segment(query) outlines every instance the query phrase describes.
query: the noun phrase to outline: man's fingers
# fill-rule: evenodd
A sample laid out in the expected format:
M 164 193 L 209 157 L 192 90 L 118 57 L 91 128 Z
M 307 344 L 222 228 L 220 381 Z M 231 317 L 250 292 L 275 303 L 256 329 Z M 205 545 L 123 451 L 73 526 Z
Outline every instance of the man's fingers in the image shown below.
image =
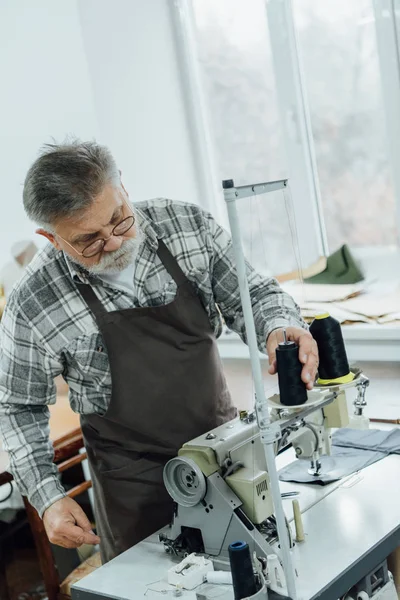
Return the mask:
M 80 542 L 81 540 L 74 541 L 64 535 L 62 535 L 52 541 L 52 543 L 56 544 L 56 545 L 71 549 L 76 548 L 78 548 L 83 545 Z
M 74 548 L 79 547 L 84 544 L 95 545 L 100 543 L 100 538 L 93 533 L 87 532 L 81 528 L 71 523 L 63 524 L 60 528 L 55 529 L 49 537 L 51 543 L 67 547 Z
M 70 540 L 66 537 L 65 536 L 61 536 L 57 542 L 57 545 L 67 548 L 71 549 L 80 547 L 76 544 L 76 543 Z
M 311 379 L 314 380 L 317 373 L 318 367 L 318 355 L 317 355 L 313 352 L 309 355 L 308 356 L 307 361 L 303 367 L 309 371 L 311 375 Z
M 270 367 L 275 366 L 272 370 L 270 368 L 269 371 L 272 374 L 276 373 L 276 351 L 279 343 L 283 338 L 283 334 L 281 329 L 276 330 L 272 331 L 268 337 L 267 342 L 267 351 Z
M 302 372 L 302 381 L 307 384 L 307 388 L 311 390 L 313 386 L 317 372 L 319 362 L 318 351 L 316 343 L 311 337 L 307 336 L 304 340 L 300 340 L 299 349 L 299 359 L 304 365 Z
M 298 345 L 299 343 L 299 361 L 305 364 L 310 360 L 310 355 L 315 354 L 316 348 L 316 344 L 314 340 L 311 335 L 304 331 L 304 334 L 299 336 Z
M 319 361 L 317 344 L 309 332 L 299 328 L 291 327 L 286 328 L 287 339 L 295 342 L 299 347 L 299 359 L 303 366 L 301 377 L 302 381 L 306 384 L 307 389 L 312 389 L 316 375 Z M 267 348 L 270 366 L 269 373 L 274 375 L 277 371 L 276 350 L 280 339 L 283 335 L 281 329 L 272 332 L 267 341 Z
M 270 366 L 268 370 L 269 374 L 274 375 L 277 371 L 277 363 L 276 358 L 270 365 Z
M 276 348 L 273 348 L 271 342 L 268 346 L 268 353 L 269 363 L 271 367 L 275 362 L 276 364 Z
M 64 534 L 71 541 L 76 543 L 78 547 L 84 544 L 95 545 L 100 543 L 100 538 L 93 533 L 85 531 L 81 528 L 77 526 L 72 525 L 69 530 L 69 531 Z
M 82 529 L 87 532 L 89 532 L 92 530 L 92 526 L 89 520 L 83 510 L 79 505 L 80 504 L 76 504 L 71 511 L 71 513 L 75 519 L 77 525 Z
M 79 547 L 84 544 L 95 545 L 100 543 L 100 538 L 93 533 L 85 531 L 80 527 L 71 523 L 63 525 L 56 533 L 56 538 L 63 540 L 68 540 L 68 542 L 72 543 L 74 547 Z

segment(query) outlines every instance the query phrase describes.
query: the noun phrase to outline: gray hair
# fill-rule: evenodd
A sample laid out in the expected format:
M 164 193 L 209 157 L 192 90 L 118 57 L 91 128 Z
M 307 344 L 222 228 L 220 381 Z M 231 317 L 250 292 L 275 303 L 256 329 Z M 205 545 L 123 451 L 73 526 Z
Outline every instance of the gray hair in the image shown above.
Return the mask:
M 42 149 L 40 155 L 30 168 L 25 179 L 23 193 L 23 201 L 26 212 L 30 219 L 48 231 L 52 231 L 54 224 L 61 219 L 80 213 L 90 206 L 94 199 L 108 183 L 119 185 L 119 173 L 113 157 L 107 148 L 94 142 L 85 142 L 75 139 L 61 144 L 46 144 Z

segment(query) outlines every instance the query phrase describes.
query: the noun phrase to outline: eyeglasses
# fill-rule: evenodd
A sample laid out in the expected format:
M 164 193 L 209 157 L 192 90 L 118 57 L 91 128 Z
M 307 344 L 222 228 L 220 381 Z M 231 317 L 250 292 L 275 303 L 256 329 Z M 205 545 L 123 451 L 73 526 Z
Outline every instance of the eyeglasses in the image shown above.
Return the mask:
M 128 230 L 130 230 L 135 222 L 135 218 L 134 215 L 130 215 L 121 221 L 113 228 L 109 237 L 103 239 L 99 239 L 93 242 L 84 248 L 82 252 L 80 252 L 72 245 L 66 240 L 57 234 L 60 238 L 72 248 L 77 254 L 86 258 L 90 258 L 102 252 L 106 243 L 111 237 L 116 236 L 122 236 L 127 233 Z

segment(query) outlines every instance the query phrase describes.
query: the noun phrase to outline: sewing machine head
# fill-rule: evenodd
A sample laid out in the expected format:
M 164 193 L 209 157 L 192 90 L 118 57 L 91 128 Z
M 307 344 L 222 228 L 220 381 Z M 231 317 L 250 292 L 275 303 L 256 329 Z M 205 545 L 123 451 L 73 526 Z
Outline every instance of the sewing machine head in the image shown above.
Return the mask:
M 265 556 L 268 552 L 268 533 L 272 534 L 271 539 L 276 535 L 274 523 L 268 521 L 273 512 L 266 462 L 257 423 L 254 417 L 243 413 L 241 418 L 239 417 L 185 444 L 181 449 L 177 457 L 168 462 L 164 470 L 164 481 L 167 489 L 176 504 L 175 516 L 170 528 L 161 537 L 168 550 L 178 554 L 189 552 L 202 552 L 215 557 L 228 558 L 228 546 L 238 539 L 249 542 L 253 539 L 254 533 L 258 533 L 257 537 L 260 555 Z
M 174 519 L 169 529 L 162 534 L 161 539 L 169 551 L 178 554 L 197 552 L 227 560 L 229 544 L 239 539 L 254 545 L 258 556 L 266 556 L 274 552 L 273 545 L 277 538 L 276 525 L 264 450 L 257 421 L 253 413 L 241 412 L 237 418 L 185 444 L 177 457 L 168 462 L 164 470 L 164 481 L 167 489 L 176 504 Z M 303 417 L 316 412 L 314 406 L 301 411 L 301 418 L 296 414 L 275 414 L 282 441 L 289 428 L 307 430 Z M 320 401 L 328 403 L 334 396 L 329 391 L 319 393 Z M 277 438 L 276 451 L 280 444 Z
M 164 483 L 176 506 L 172 525 L 160 537 L 168 551 L 178 554 L 197 552 L 227 560 L 229 544 L 239 539 L 254 545 L 258 556 L 266 556 L 274 552 L 273 546 L 277 539 L 276 524 L 265 455 L 259 427 L 254 413 L 241 412 L 239 417 L 183 445 L 177 457 L 169 461 L 164 470 Z M 331 389 L 315 390 L 310 396 L 313 400 L 300 407 L 283 407 L 276 396 L 269 399 L 271 425 L 276 431 L 275 452 L 291 443 L 299 460 L 309 460 L 311 472 L 317 476 L 320 472 L 320 458 L 322 454 L 329 454 L 331 445 L 331 428 L 348 427 L 349 417 L 344 389 Z M 352 382 L 352 387 L 366 383 L 361 380 Z

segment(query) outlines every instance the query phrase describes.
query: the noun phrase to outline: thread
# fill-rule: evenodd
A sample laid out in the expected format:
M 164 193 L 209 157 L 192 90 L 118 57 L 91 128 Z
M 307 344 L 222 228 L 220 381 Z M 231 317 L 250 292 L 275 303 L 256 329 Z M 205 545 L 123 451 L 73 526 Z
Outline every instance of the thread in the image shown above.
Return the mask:
M 232 585 L 232 576 L 231 572 L 227 571 L 212 571 L 207 573 L 206 578 L 207 583 L 212 584 L 228 584 Z
M 310 326 L 310 332 L 314 338 L 317 344 L 319 353 L 319 380 L 324 383 L 337 379 L 350 376 L 350 370 L 344 343 L 341 327 L 339 322 L 327 313 L 316 316 Z
M 279 391 L 280 389 L 280 401 L 282 405 L 291 406 L 304 404 L 307 400 L 307 392 L 305 383 L 301 380 L 301 375 L 303 367 L 299 359 L 299 350 L 297 344 L 286 339 L 286 333 L 284 330 L 284 342 L 279 344 L 276 351 Z
M 229 556 L 231 568 L 234 593 L 235 600 L 241 600 L 253 595 L 257 592 L 257 588 L 255 576 L 251 559 L 249 547 L 247 543 L 242 541 L 238 541 L 229 545 Z
M 286 583 L 284 571 L 279 559 L 276 554 L 271 554 L 267 556 L 267 568 L 268 572 L 269 586 L 272 590 L 278 593 L 282 592 L 286 587 Z

